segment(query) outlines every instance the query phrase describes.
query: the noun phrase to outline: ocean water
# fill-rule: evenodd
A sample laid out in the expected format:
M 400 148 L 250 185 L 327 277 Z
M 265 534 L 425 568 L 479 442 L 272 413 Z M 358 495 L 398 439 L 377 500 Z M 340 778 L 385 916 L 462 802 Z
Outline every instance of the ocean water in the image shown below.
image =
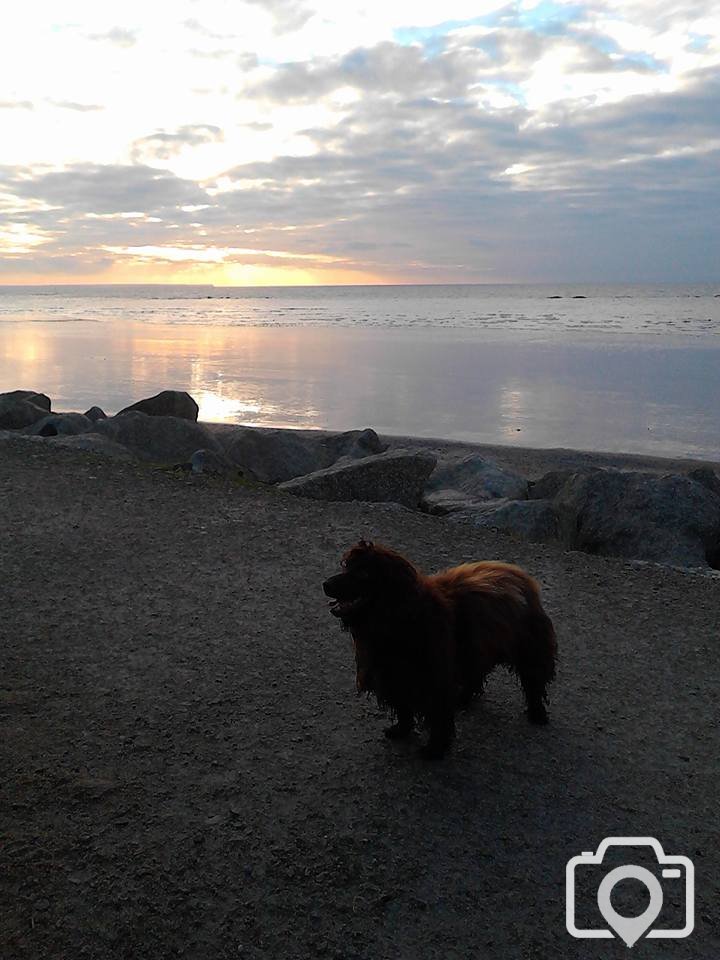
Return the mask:
M 380 432 L 543 447 L 563 447 L 720 459 L 720 287 L 707 286 L 474 285 L 460 286 L 245 288 L 162 286 L 0 287 L 0 389 L 35 388 L 52 396 L 54 409 L 83 410 L 96 403 L 110 413 L 139 398 L 166 388 L 188 389 L 201 405 L 200 419 L 256 424 L 341 429 L 371 426 Z

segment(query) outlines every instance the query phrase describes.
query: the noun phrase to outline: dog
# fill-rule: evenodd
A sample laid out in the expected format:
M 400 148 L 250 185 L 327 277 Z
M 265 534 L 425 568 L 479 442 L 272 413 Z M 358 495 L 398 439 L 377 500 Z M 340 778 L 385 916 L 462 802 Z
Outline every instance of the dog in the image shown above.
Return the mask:
M 529 721 L 538 724 L 548 723 L 546 686 L 554 679 L 557 653 L 555 630 L 541 603 L 539 587 L 535 580 L 518 566 L 494 561 L 467 563 L 430 576 L 423 575 L 407 558 L 384 546 L 361 540 L 341 560 L 342 572 L 323 582 L 324 593 L 331 599 L 330 610 L 352 637 L 355 650 L 357 691 L 375 695 L 379 705 L 389 708 L 396 722 L 385 730 L 385 736 L 394 739 L 409 737 L 417 723 L 428 728 L 429 738 L 421 753 L 428 758 L 442 758 L 455 736 L 455 710 L 468 706 L 474 697 L 482 692 L 487 676 L 500 663 L 518 676 L 525 698 Z

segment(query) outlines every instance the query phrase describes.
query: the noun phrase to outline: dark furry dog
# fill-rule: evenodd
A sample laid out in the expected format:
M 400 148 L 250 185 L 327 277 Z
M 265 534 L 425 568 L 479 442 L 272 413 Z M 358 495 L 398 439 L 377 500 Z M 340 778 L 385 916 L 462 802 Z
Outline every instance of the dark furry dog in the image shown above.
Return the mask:
M 542 608 L 538 584 L 518 566 L 491 561 L 464 564 L 431 576 L 424 576 L 405 557 L 385 547 L 361 541 L 342 557 L 343 572 L 326 580 L 322 588 L 332 600 L 331 611 L 352 635 L 355 650 L 357 690 L 374 693 L 379 703 L 391 710 L 397 722 L 384 731 L 389 738 L 409 736 L 417 720 L 429 729 L 429 740 L 423 751 L 427 757 L 442 757 L 454 735 L 454 713 L 458 707 L 467 705 L 482 690 L 488 674 L 500 663 L 518 675 L 525 696 L 528 717 L 532 723 L 547 723 L 546 686 L 555 677 L 556 641 L 552 622 Z

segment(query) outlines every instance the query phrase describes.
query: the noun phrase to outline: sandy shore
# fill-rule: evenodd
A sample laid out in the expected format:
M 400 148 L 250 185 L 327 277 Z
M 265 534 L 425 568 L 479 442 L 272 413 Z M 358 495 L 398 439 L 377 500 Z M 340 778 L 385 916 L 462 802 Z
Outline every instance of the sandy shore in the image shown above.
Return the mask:
M 2 825 L 0 942 L 3 956 L 36 960 L 307 957 L 428 960 L 594 958 L 627 955 L 623 944 L 570 938 L 565 929 L 565 862 L 611 835 L 655 835 L 669 852 L 691 856 L 696 865 L 696 930 L 689 939 L 637 947 L 644 955 L 710 959 L 720 952 L 717 726 L 720 596 L 714 580 L 521 542 L 391 506 L 306 502 L 266 489 L 174 475 L 16 439 L 0 440 L 0 490 Z M 327 612 L 320 586 L 346 547 L 362 535 L 402 549 L 426 571 L 477 557 L 519 562 L 539 578 L 559 635 L 561 658 L 548 729 L 526 724 L 518 691 L 509 677 L 494 676 L 483 702 L 460 718 L 458 742 L 450 758 L 435 766 L 421 763 L 415 748 L 383 742 L 378 709 L 354 695 L 350 643 Z M 572 452 L 512 451 L 503 454 L 538 476 Z

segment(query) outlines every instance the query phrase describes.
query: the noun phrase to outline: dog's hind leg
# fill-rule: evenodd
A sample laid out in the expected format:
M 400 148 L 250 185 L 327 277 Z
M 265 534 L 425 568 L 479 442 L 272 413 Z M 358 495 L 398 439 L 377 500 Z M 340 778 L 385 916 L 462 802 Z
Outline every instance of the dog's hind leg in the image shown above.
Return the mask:
M 537 675 L 535 671 L 522 668 L 517 671 L 524 694 L 527 706 L 527 716 L 531 723 L 540 725 L 549 723 L 549 718 L 545 704 L 547 698 L 545 681 Z
M 531 613 L 519 660 L 515 666 L 524 692 L 527 705 L 527 715 L 531 723 L 540 724 L 548 724 L 549 718 L 545 705 L 547 701 L 547 686 L 555 677 L 555 669 L 557 646 L 554 628 L 550 619 L 539 605 Z

